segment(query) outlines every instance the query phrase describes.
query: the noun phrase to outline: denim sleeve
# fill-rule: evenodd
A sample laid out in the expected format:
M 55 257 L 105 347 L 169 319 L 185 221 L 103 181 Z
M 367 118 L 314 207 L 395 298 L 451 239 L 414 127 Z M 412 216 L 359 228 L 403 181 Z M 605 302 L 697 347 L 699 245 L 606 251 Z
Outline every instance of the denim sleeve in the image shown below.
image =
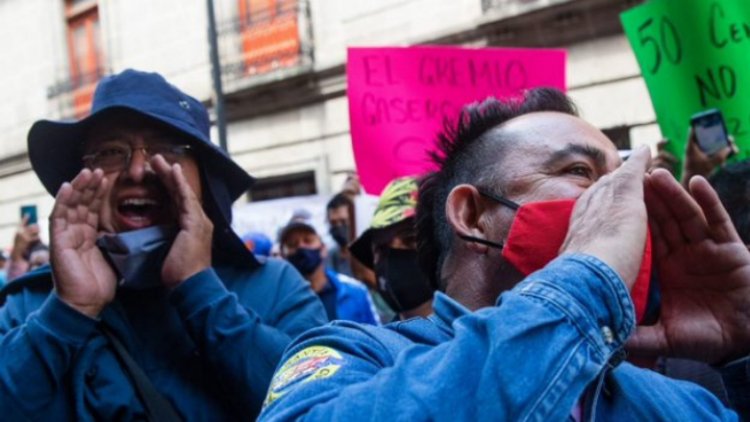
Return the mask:
M 232 400 L 237 414 L 246 415 L 257 415 L 268 385 L 285 348 L 289 345 L 293 336 L 305 330 L 326 323 L 322 306 L 303 282 L 284 273 L 275 281 L 284 296 L 279 298 L 270 297 L 266 300 L 277 300 L 279 303 L 272 318 L 273 326 L 263 322 L 260 315 L 252 309 L 241 305 L 236 294 L 227 290 L 214 270 L 209 268 L 184 281 L 170 294 L 170 301 L 175 306 L 200 353 L 224 394 Z
M 569 255 L 556 260 L 501 296 L 498 305 L 462 317 L 453 322 L 454 338 L 437 346 L 413 345 L 393 354 L 375 328 L 357 328 L 356 324 L 341 323 L 310 331 L 302 336 L 288 349 L 272 382 L 261 421 L 304 420 L 495 420 L 528 421 L 565 420 L 588 384 L 596 378 L 633 329 L 634 311 L 628 292 L 617 274 L 596 258 L 580 255 Z
M 7 420 L 31 420 L 39 417 L 39 411 L 49 411 L 54 399 L 64 387 L 69 371 L 77 356 L 91 336 L 96 334 L 97 321 L 88 317 L 65 304 L 53 293 L 48 296 L 39 309 L 27 315 L 24 308 L 24 298 L 22 294 L 11 296 L 0 310 L 0 407 L 3 411 L 2 419 Z

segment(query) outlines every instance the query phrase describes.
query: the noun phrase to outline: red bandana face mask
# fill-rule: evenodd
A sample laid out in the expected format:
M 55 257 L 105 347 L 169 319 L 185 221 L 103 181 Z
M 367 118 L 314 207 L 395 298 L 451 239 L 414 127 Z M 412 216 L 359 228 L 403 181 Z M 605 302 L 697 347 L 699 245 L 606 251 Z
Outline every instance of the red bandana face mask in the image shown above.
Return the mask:
M 526 276 L 542 268 L 559 255 L 560 249 L 567 234 L 576 199 L 533 202 L 521 205 L 496 195 L 480 192 L 484 196 L 517 211 L 512 223 L 507 240 L 504 244 L 466 236 L 466 240 L 477 242 L 501 249 L 503 258 Z M 651 234 L 647 232 L 647 238 L 640 270 L 631 291 L 636 313 L 636 321 L 641 322 L 645 315 L 648 298 L 652 265 Z

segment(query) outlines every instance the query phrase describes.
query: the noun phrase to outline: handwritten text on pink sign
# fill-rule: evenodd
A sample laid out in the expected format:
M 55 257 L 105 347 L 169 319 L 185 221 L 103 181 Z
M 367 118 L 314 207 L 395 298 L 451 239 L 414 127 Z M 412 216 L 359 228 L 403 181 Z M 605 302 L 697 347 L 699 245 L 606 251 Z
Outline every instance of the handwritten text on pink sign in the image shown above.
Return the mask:
M 463 106 L 493 96 L 499 98 L 516 96 L 528 88 L 544 86 L 565 90 L 565 51 L 544 49 L 469 49 L 450 47 L 410 47 L 406 48 L 349 48 L 347 69 L 349 109 L 354 153 L 360 179 L 367 193 L 379 194 L 389 181 L 399 176 L 423 174 L 432 168 L 427 155 L 443 125 L 444 118 L 455 119 Z

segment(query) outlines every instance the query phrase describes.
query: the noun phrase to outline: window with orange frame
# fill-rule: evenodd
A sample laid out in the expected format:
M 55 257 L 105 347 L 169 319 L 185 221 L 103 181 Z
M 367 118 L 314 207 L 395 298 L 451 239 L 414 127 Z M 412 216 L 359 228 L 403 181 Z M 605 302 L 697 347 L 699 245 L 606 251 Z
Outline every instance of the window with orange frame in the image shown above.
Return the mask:
M 297 66 L 300 60 L 301 49 L 298 18 L 298 0 L 238 0 L 238 6 L 244 67 L 247 74 L 263 74 L 278 68 Z
M 84 117 L 89 112 L 94 88 L 101 75 L 103 62 L 100 44 L 100 31 L 98 7 L 97 0 L 65 0 L 65 11 L 67 27 L 67 35 L 73 107 L 74 116 L 78 118 Z

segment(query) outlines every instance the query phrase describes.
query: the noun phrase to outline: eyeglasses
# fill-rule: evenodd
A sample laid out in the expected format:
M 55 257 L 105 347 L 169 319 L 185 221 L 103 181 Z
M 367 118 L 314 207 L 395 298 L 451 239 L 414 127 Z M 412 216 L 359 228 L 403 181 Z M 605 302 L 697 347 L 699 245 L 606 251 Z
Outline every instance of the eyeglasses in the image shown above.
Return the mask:
M 191 149 L 191 145 L 157 144 L 140 147 L 132 147 L 130 144 L 110 144 L 83 156 L 82 159 L 85 166 L 91 170 L 99 168 L 106 172 L 112 172 L 124 170 L 130 165 L 134 151 L 141 150 L 147 160 L 157 154 L 162 156 L 168 163 L 173 164 L 179 162 L 188 155 Z

